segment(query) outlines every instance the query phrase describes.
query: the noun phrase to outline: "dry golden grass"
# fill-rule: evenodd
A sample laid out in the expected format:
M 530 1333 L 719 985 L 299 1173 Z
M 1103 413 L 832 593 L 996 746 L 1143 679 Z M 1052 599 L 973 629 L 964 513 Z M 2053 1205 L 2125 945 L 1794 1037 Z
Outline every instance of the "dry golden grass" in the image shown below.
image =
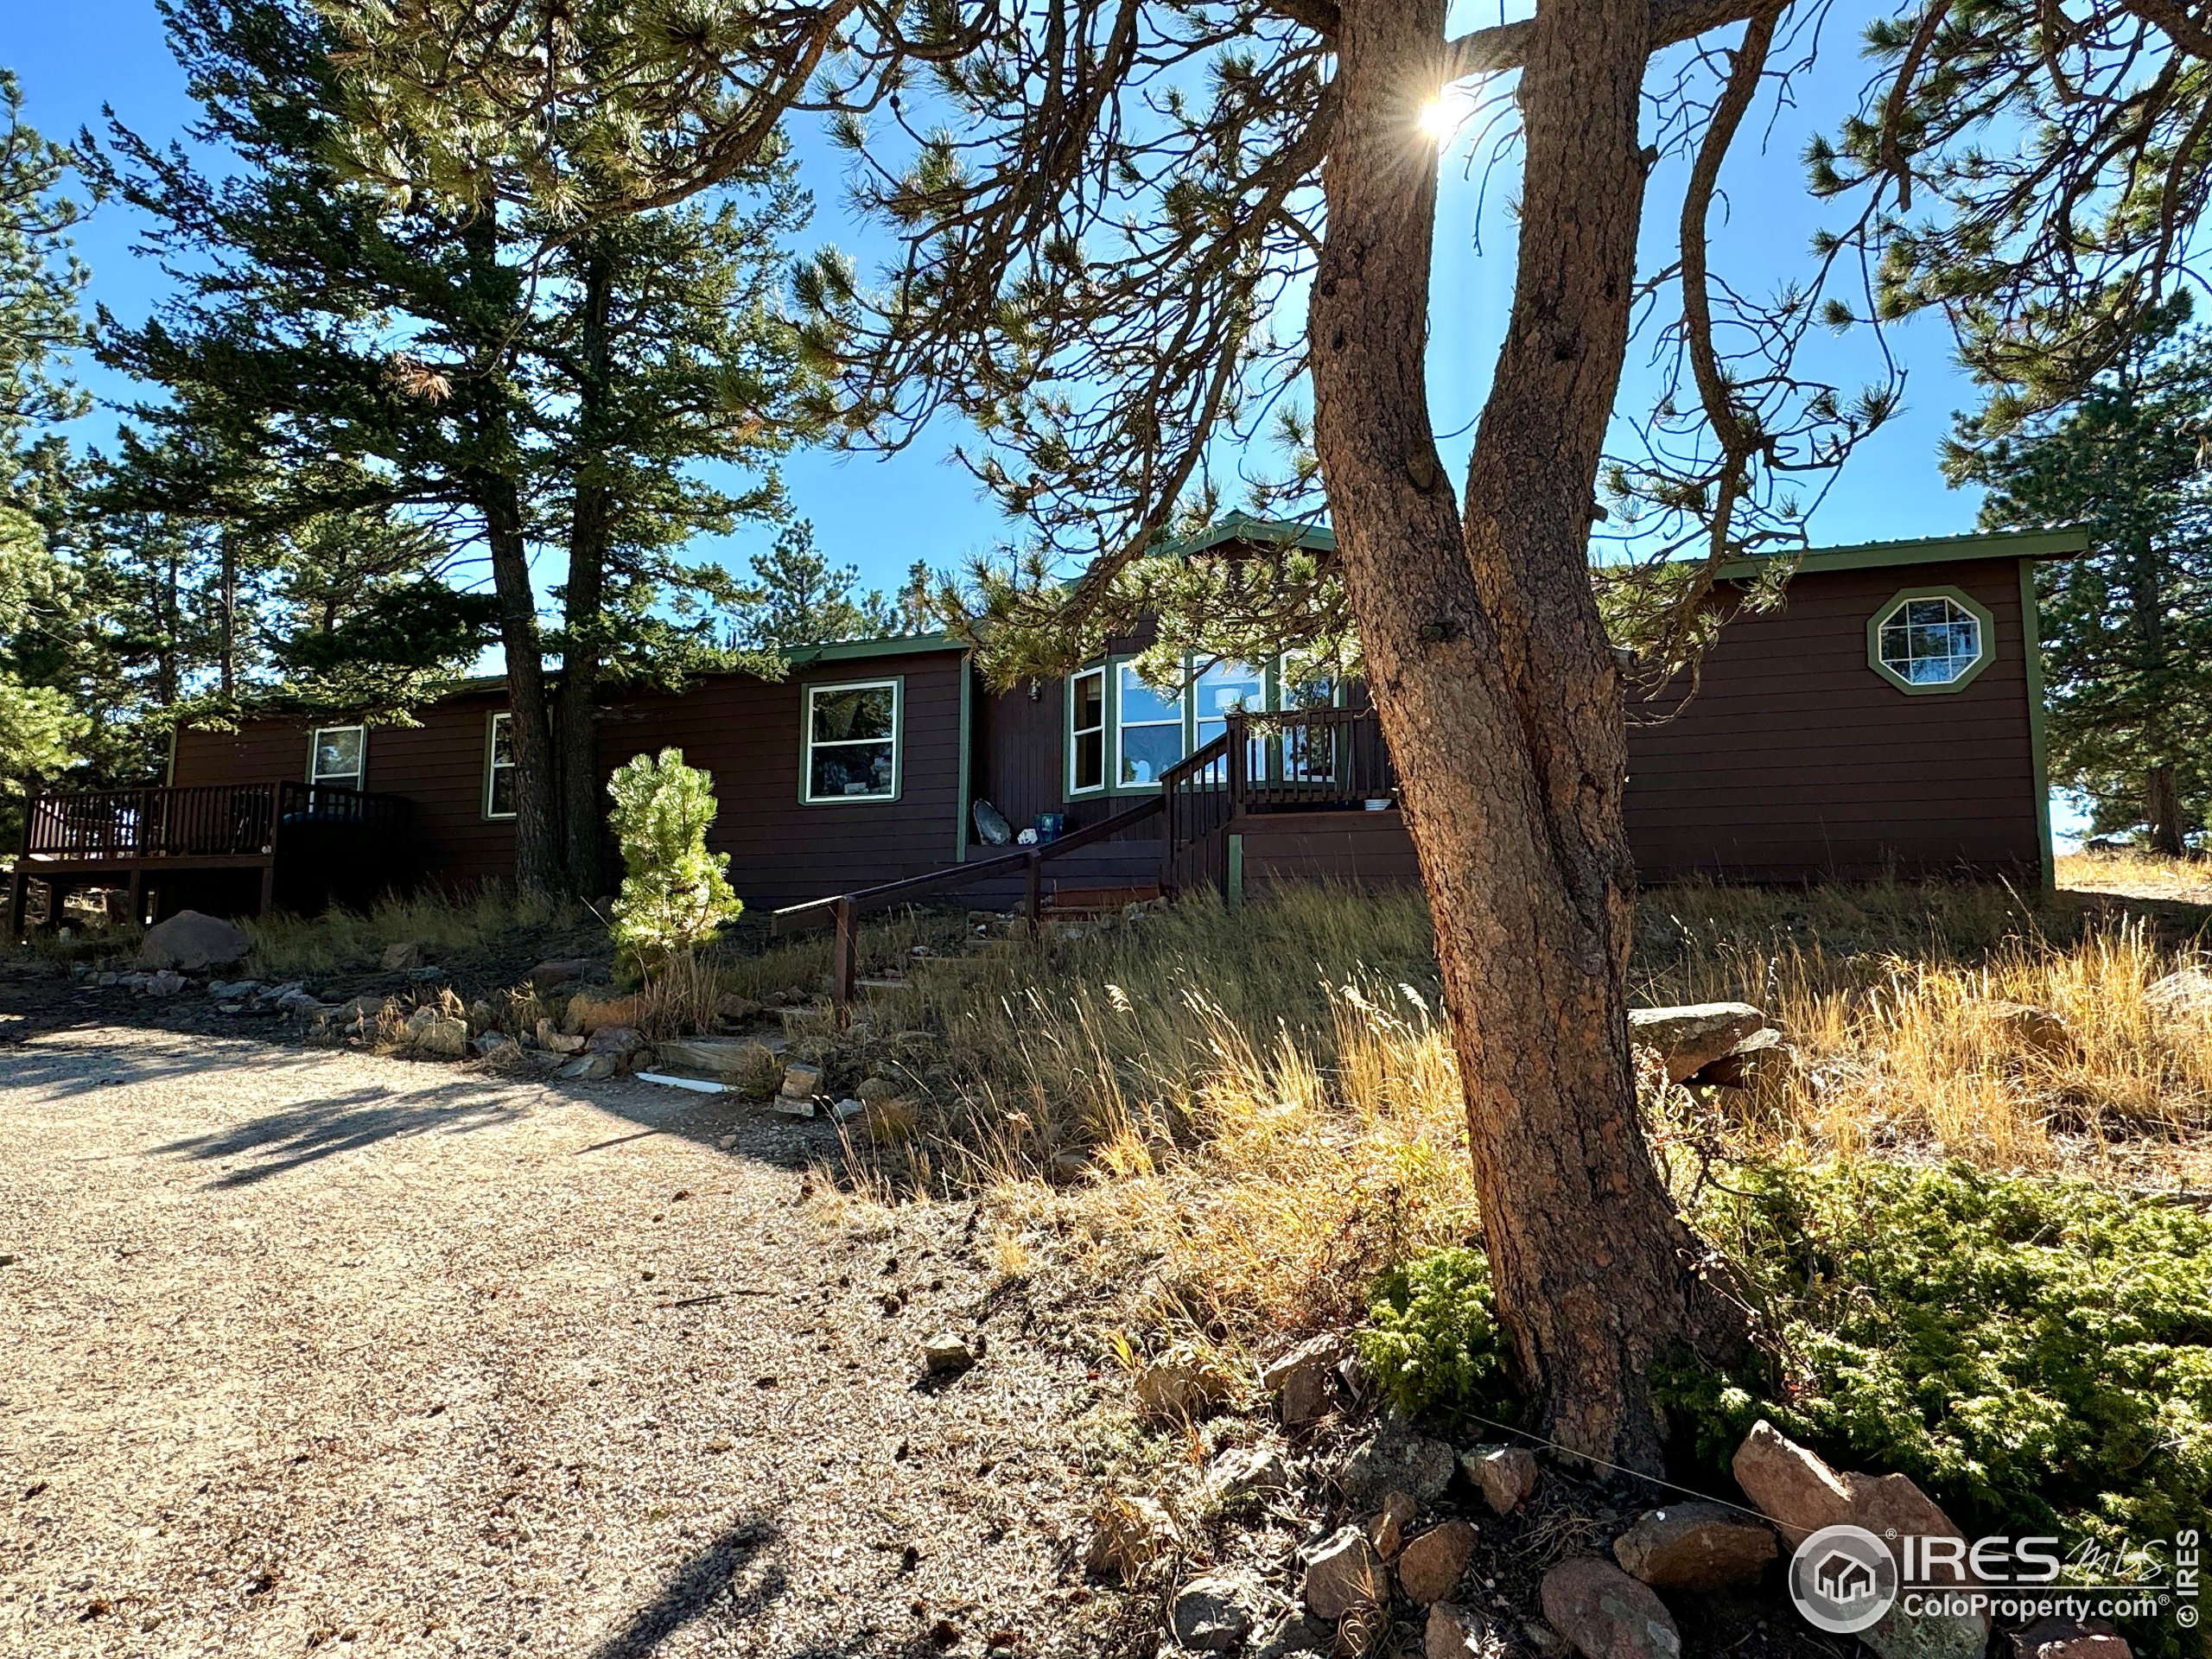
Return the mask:
M 278 978 L 375 967 L 387 944 L 416 942 L 437 955 L 486 950 L 518 928 L 588 927 L 591 920 L 579 906 L 566 906 L 539 894 L 517 893 L 500 887 L 488 887 L 459 899 L 430 893 L 382 899 L 365 912 L 334 908 L 313 918 L 279 912 L 263 918 L 241 918 L 240 924 L 253 942 L 249 967 L 264 976 Z
M 1358 895 L 1316 887 L 1287 891 L 1236 912 L 1204 901 L 931 978 L 904 1012 L 945 1034 L 952 1076 L 938 1090 L 931 1135 L 905 1170 L 928 1187 L 983 1191 L 1001 1242 L 996 1254 L 1110 1288 L 1116 1315 L 1153 1344 L 1245 1345 L 1267 1333 L 1355 1317 L 1377 1271 L 1416 1248 L 1471 1237 L 1477 1224 L 1454 1058 L 1438 1014 L 1426 913 L 1417 894 Z M 1683 1176 L 1713 1156 L 1962 1157 L 1994 1169 L 2092 1171 L 2132 1185 L 2203 1184 L 2212 1165 L 2212 1008 L 2159 1010 L 2144 995 L 2158 978 L 2196 960 L 2192 946 L 2122 914 L 2085 921 L 2077 905 L 2040 905 L 2005 887 L 1897 883 L 1788 891 L 1685 886 L 1649 893 L 1640 910 L 1633 992 L 1642 1004 L 1742 997 L 1766 1007 L 1806 1057 L 1799 1079 L 1771 1096 L 1653 1094 L 1654 1139 Z M 2065 1020 L 2069 1040 L 2046 1052 L 2025 1051 L 1991 1012 L 2005 1001 L 2044 1008 Z M 1064 1155 L 1080 1148 L 1089 1172 L 1070 1185 Z
M 2078 853 L 2062 855 L 2056 862 L 2057 885 L 2065 890 L 2103 892 L 2129 897 L 2212 906 L 2212 858 L 2178 859 L 2129 849 Z

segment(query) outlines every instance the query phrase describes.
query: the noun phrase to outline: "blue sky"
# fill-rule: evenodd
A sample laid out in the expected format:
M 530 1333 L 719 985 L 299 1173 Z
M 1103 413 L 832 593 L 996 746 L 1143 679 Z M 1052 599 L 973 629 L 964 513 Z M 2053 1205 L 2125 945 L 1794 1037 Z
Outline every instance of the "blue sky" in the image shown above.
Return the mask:
M 8 0 L 0 60 L 18 72 L 32 122 L 57 137 L 99 122 L 104 102 L 149 138 L 177 136 L 194 112 L 150 0 L 73 0 L 67 7 Z M 946 457 L 949 432 L 887 461 L 808 454 L 791 461 L 786 476 L 798 510 L 815 521 L 823 550 L 880 585 L 894 585 L 916 557 L 943 568 L 992 546 L 1006 531 L 1000 516 Z M 1975 499 L 1945 486 L 1936 463 L 1936 443 L 1972 391 L 1954 368 L 1941 325 L 1916 324 L 1892 337 L 1911 371 L 1904 413 L 1862 448 L 1812 522 L 1816 543 L 1928 536 L 1972 528 Z M 1477 189 L 1459 154 L 1447 156 L 1435 270 L 1429 374 L 1436 421 L 1453 470 L 1463 467 L 1494 356 L 1510 282 L 1512 239 L 1502 188 L 1491 189 L 1476 252 Z M 1808 241 L 1821 214 L 1805 190 L 1797 155 L 1815 126 L 1832 128 L 1866 71 L 1855 54 L 1855 20 L 1831 29 L 1824 55 L 1761 151 L 1746 143 L 1732 165 L 1727 221 L 1716 236 L 1716 266 L 1748 289 L 1761 292 L 1808 269 Z M 92 296 L 125 320 L 143 318 L 164 289 L 160 270 L 130 252 L 136 226 L 124 209 L 109 206 L 82 228 L 78 245 L 93 270 Z M 867 257 L 874 240 L 844 213 L 838 163 L 826 145 L 801 132 L 803 170 L 818 204 L 810 240 L 836 242 Z M 1675 213 L 1671 194 L 1656 188 L 1647 211 L 1647 240 L 1660 248 Z M 129 389 L 89 363 L 81 376 L 97 395 L 121 398 Z M 708 550 L 737 564 L 766 537 L 755 534 Z M 95 441 L 112 428 L 112 416 L 95 416 L 84 424 Z M 1847 359 L 1868 348 L 1857 337 L 1828 354 Z

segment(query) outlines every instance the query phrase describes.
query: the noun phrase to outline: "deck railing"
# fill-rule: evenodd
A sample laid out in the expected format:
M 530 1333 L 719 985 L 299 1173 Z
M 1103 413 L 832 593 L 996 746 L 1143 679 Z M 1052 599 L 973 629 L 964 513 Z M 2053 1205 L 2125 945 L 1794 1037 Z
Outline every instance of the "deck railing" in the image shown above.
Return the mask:
M 292 830 L 333 830 L 379 840 L 404 836 L 410 804 L 399 796 L 287 780 L 282 782 L 136 788 L 34 794 L 29 803 L 22 853 L 32 861 L 127 862 L 157 859 L 250 859 L 272 856 L 282 836 Z

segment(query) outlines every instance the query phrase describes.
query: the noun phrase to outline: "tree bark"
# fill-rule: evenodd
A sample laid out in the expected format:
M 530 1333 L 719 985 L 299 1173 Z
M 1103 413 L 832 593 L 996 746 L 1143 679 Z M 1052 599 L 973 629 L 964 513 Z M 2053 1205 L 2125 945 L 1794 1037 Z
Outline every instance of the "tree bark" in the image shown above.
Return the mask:
M 1675 1213 L 1642 1135 L 1626 1031 L 1626 967 L 1635 880 L 1621 817 L 1626 734 L 1619 676 L 1599 621 L 1586 564 L 1596 474 L 1625 348 L 1643 170 L 1636 118 L 1650 29 L 1645 8 L 1595 0 L 1549 0 L 1539 10 L 1522 80 L 1527 152 L 1516 304 L 1476 442 L 1464 522 L 1436 453 L 1424 381 L 1437 156 L 1417 124 L 1444 60 L 1444 0 L 1348 0 L 1338 36 L 1339 127 L 1322 178 L 1328 214 L 1308 317 L 1317 441 L 1346 581 L 1432 907 L 1447 1014 L 1467 1094 L 1470 1142 L 1499 1314 L 1553 1435 L 1572 1449 L 1643 1470 L 1660 1466 L 1664 1431 L 1648 1382 L 1653 1363 L 1683 1349 L 1722 1357 L 1741 1347 L 1742 1319 L 1704 1276 L 1706 1254 Z
M 596 739 L 597 695 L 601 664 L 606 559 L 611 521 L 608 481 L 603 464 L 606 409 L 610 392 L 611 332 L 613 263 L 601 238 L 594 238 L 586 257 L 579 347 L 582 371 L 578 411 L 579 453 L 573 458 L 574 487 L 569 568 L 565 586 L 563 671 L 555 715 L 555 739 L 559 758 L 566 870 L 572 891 L 590 896 L 607 888 L 601 829 L 606 808 L 600 785 Z
M 511 740 L 515 764 L 516 881 L 523 891 L 565 892 L 552 738 L 542 648 L 518 480 L 518 451 L 499 385 L 502 346 L 489 340 L 477 345 L 483 356 L 464 384 L 474 453 L 458 471 L 482 524 L 493 576 L 508 683 Z M 507 314 L 492 297 L 506 276 L 497 268 L 498 230 L 494 209 L 486 207 L 462 234 L 484 313 L 497 321 Z
M 2178 857 L 2187 851 L 2177 783 L 2173 766 L 2161 762 L 2147 767 L 2145 780 L 2145 806 L 2152 847 L 2156 852 Z

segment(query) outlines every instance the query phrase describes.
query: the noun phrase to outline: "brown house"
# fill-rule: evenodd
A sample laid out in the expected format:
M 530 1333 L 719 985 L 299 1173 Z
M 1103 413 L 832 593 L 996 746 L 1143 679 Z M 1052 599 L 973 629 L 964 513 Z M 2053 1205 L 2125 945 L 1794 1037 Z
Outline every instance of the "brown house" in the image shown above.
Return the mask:
M 1146 686 L 1120 650 L 1066 677 L 992 694 L 960 643 L 928 635 L 798 650 L 785 680 L 708 676 L 678 693 L 620 693 L 600 725 L 600 768 L 671 746 L 713 774 L 721 812 L 709 840 L 749 905 L 780 907 L 956 870 L 971 903 L 1215 884 L 1231 897 L 1288 874 L 1391 882 L 1418 875 L 1387 754 L 1357 688 L 1287 685 L 1274 665 L 1212 664 L 1173 697 Z M 1919 873 L 2050 874 L 2050 845 L 2032 563 L 2085 551 L 2077 531 L 1972 537 L 1822 550 L 1803 556 L 1779 610 L 1730 615 L 1704 660 L 1700 687 L 1673 717 L 1630 730 L 1628 830 L 1645 875 L 1789 881 Z M 29 882 L 129 887 L 156 910 L 358 899 L 391 882 L 460 887 L 512 876 L 512 774 L 500 684 L 473 685 L 423 709 L 414 726 L 322 726 L 264 718 L 232 731 L 180 730 L 167 787 L 36 798 L 12 892 L 19 928 Z M 1033 849 L 988 844 L 976 826 L 1039 831 Z M 1262 528 L 1232 519 L 1205 541 L 1255 540 Z M 1723 571 L 1722 593 L 1759 569 L 1746 560 Z

